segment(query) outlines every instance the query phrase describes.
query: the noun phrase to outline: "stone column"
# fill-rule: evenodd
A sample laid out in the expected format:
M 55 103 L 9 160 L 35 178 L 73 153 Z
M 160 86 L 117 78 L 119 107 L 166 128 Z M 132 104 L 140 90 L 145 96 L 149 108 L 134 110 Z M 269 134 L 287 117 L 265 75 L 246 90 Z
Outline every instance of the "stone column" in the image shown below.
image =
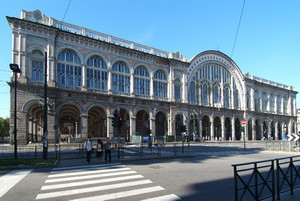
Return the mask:
M 225 131 L 225 120 L 224 116 L 222 116 L 220 117 L 221 123 L 221 132 L 222 140 L 226 140 Z
M 202 124 L 202 120 L 198 121 L 199 123 L 199 136 L 201 140 L 203 139 L 202 132 L 203 129 Z
M 107 68 L 109 69 L 108 72 L 108 93 L 111 94 L 112 94 L 112 69 L 111 68 Z
M 81 135 L 82 139 L 87 139 L 88 135 L 88 114 L 82 114 L 80 115 L 81 119 Z
M 232 141 L 235 141 L 236 140 L 236 136 L 235 125 L 235 119 L 236 118 L 232 117 L 232 124 L 231 122 L 232 128 Z
M 211 125 L 210 123 L 211 136 L 210 136 L 212 141 L 215 140 L 214 135 L 215 137 L 214 132 L 214 125 L 213 116 L 210 117 L 210 121 Z
M 150 127 L 152 136 L 155 136 L 156 135 L 156 131 L 155 128 L 156 130 L 155 125 L 155 117 L 151 117 L 150 122 Z
M 48 116 L 48 137 L 49 143 L 57 143 L 58 141 L 58 136 L 56 135 L 54 127 L 55 123 L 55 113 L 48 113 L 47 118 Z
M 113 115 L 108 115 L 107 118 L 107 133 L 106 131 L 107 135 L 106 137 L 110 137 L 109 138 L 113 137 L 113 130 L 112 121 Z
M 130 93 L 131 97 L 135 97 L 134 88 L 134 74 L 132 73 L 130 73 Z
M 135 136 L 136 134 L 136 116 L 131 116 L 130 119 L 130 136 Z
M 275 122 L 275 126 L 274 124 L 275 128 L 275 140 L 279 140 L 279 136 L 278 133 L 279 135 L 278 130 L 278 122 Z

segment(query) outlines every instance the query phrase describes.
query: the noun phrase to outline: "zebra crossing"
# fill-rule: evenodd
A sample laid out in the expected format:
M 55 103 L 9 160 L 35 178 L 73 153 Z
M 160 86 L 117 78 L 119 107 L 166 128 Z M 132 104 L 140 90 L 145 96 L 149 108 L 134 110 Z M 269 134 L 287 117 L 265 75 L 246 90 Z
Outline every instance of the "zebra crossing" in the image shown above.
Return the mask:
M 182 200 L 174 194 L 167 194 L 164 188 L 156 185 L 150 180 L 139 174 L 135 171 L 126 166 L 119 163 L 111 163 L 113 164 L 93 165 L 69 167 L 53 168 L 41 189 L 40 193 L 36 196 L 36 200 L 68 200 L 77 201 L 98 200 L 96 201 L 105 200 L 115 200 L 119 199 L 126 200 L 165 201 Z

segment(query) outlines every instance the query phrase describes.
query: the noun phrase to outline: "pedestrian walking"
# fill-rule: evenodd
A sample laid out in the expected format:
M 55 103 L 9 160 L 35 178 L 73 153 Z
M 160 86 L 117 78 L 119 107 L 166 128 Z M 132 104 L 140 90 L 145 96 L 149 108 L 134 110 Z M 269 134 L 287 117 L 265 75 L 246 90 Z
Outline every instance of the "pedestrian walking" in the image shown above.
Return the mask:
M 98 138 L 97 145 L 96 152 L 97 150 L 96 155 L 96 156 L 98 160 L 98 163 L 100 163 L 102 159 L 103 149 L 104 148 L 103 143 L 100 138 L 99 140 Z
M 87 154 L 87 163 L 90 163 L 91 161 L 91 156 L 93 149 L 93 145 L 90 137 L 89 136 L 86 142 L 85 140 L 84 148 Z
M 105 156 L 105 160 L 107 163 L 107 154 L 109 158 L 109 162 L 111 162 L 111 143 L 109 139 L 109 137 L 107 137 L 106 140 L 105 144 L 104 142 Z

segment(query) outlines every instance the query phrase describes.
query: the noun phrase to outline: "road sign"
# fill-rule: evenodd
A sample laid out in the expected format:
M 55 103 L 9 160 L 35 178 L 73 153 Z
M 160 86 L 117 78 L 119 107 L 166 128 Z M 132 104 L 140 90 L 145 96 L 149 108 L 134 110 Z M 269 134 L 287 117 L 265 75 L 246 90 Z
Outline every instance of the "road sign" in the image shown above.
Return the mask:
M 290 141 L 299 141 L 300 137 L 297 135 L 293 134 L 291 135 L 287 135 L 287 140 Z
M 242 120 L 242 124 L 245 125 L 246 124 L 246 120 Z

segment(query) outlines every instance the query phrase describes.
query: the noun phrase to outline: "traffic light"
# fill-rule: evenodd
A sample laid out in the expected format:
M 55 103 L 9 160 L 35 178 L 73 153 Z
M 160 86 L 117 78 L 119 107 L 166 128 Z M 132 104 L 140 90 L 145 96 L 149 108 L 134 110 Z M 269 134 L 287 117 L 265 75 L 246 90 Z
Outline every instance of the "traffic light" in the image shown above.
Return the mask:
M 118 127 L 118 115 L 116 114 L 114 114 L 114 117 L 112 119 L 112 126 L 114 127 Z
M 119 117 L 118 120 L 118 127 L 121 128 L 122 126 L 123 121 L 122 123 L 122 117 Z

